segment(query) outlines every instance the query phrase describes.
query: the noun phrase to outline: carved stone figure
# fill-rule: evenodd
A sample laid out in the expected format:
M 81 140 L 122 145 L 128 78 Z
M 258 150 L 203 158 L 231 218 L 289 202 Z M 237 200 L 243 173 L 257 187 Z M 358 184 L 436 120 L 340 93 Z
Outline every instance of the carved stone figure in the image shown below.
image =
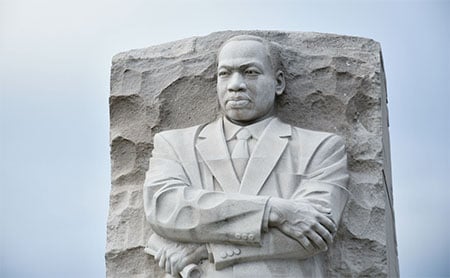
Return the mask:
M 144 185 L 144 205 L 147 219 L 155 233 L 151 236 L 146 250 L 154 256 L 160 268 L 173 276 L 230 277 L 317 277 L 325 275 L 324 260 L 318 254 L 327 250 L 335 235 L 348 197 L 347 186 L 349 177 L 347 169 L 347 156 L 343 140 L 335 134 L 308 130 L 286 124 L 276 117 L 275 104 L 277 96 L 283 94 L 285 87 L 285 78 L 276 44 L 255 36 L 244 35 L 231 38 L 222 45 L 217 56 L 217 95 L 223 115 L 212 122 L 188 128 L 164 131 L 155 135 L 152 156 Z

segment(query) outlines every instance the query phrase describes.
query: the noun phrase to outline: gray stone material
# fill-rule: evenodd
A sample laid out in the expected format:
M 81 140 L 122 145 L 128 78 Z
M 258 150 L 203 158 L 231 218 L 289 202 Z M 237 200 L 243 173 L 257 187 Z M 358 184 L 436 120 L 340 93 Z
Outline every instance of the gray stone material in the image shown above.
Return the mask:
M 214 33 L 204 37 L 195 37 L 144 49 L 133 50 L 116 55 L 113 59 L 111 74 L 111 95 L 110 100 L 112 183 L 107 233 L 106 262 L 108 277 L 163 277 L 162 273 L 154 263 L 152 257 L 144 253 L 145 243 L 152 233 L 145 219 L 143 205 L 142 189 L 152 148 L 152 138 L 155 133 L 163 130 L 186 127 L 211 121 L 219 112 L 216 95 L 216 71 L 215 56 L 218 48 L 226 39 L 239 34 L 254 34 L 279 43 L 284 49 L 282 56 L 286 77 L 286 92 L 278 101 L 278 116 L 290 124 L 309 129 L 331 132 L 342 136 L 346 141 L 350 179 L 349 190 L 351 194 L 334 244 L 326 254 L 329 276 L 398 276 L 398 266 L 392 204 L 392 184 L 391 180 L 386 89 L 380 45 L 371 39 L 317 33 L 255 32 L 229 32 Z

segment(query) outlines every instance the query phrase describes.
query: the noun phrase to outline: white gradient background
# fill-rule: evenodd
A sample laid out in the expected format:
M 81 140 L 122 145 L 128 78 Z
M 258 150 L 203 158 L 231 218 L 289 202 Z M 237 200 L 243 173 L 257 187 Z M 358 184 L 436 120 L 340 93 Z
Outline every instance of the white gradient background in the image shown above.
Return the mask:
M 110 62 L 113 55 L 119 52 L 221 30 L 238 29 L 255 29 L 328 32 L 373 38 L 382 44 L 388 88 L 394 186 L 394 200 L 401 276 L 406 277 L 450 277 L 450 182 L 450 112 L 450 1 L 251 1 L 222 1 L 80 0 L 76 1 L 50 0 L 0 0 L 0 277 L 105 277 L 104 255 L 110 182 L 108 108 Z

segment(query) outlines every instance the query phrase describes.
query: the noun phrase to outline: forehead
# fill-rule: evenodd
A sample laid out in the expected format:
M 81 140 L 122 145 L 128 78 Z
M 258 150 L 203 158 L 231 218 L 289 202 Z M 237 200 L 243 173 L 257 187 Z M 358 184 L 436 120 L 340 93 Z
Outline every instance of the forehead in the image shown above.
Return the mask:
M 246 63 L 250 63 L 254 62 L 262 64 L 264 66 L 271 66 L 269 54 L 264 45 L 257 41 L 253 41 L 249 40 L 247 41 L 232 41 L 223 46 L 218 56 L 218 63 L 219 67 L 222 65 L 227 65 L 231 66 Z

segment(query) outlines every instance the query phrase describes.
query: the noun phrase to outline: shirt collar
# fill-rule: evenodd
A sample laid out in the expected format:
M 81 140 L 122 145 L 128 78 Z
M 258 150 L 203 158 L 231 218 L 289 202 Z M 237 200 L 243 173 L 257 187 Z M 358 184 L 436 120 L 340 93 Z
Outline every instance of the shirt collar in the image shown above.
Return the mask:
M 274 117 L 270 117 L 258 122 L 252 124 L 247 126 L 243 126 L 237 125 L 228 120 L 225 116 L 223 123 L 225 138 L 227 142 L 233 139 L 239 130 L 244 127 L 251 133 L 253 138 L 257 140 L 261 137 L 261 135 L 269 123 Z

